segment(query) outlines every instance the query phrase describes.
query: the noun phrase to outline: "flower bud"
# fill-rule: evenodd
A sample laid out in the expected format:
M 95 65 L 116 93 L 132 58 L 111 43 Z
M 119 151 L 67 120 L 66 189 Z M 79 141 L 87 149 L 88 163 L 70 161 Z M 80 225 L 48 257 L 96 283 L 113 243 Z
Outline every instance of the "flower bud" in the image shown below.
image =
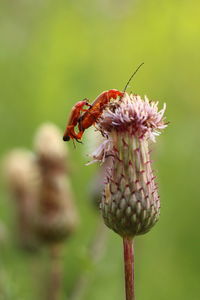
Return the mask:
M 99 129 L 107 138 L 98 150 L 93 155 L 93 159 L 104 161 L 106 157 L 112 157 L 112 165 L 107 171 L 105 186 L 103 196 L 101 202 L 101 209 L 105 224 L 120 235 L 124 237 L 133 237 L 148 232 L 158 219 L 160 211 L 160 203 L 156 184 L 151 165 L 151 161 L 149 151 L 149 140 L 155 141 L 155 135 L 158 135 L 158 130 L 166 127 L 163 118 L 165 107 L 159 112 L 157 107 L 158 103 L 150 102 L 146 97 L 144 101 L 138 96 L 125 94 L 122 99 L 111 102 L 107 107 L 98 123 Z

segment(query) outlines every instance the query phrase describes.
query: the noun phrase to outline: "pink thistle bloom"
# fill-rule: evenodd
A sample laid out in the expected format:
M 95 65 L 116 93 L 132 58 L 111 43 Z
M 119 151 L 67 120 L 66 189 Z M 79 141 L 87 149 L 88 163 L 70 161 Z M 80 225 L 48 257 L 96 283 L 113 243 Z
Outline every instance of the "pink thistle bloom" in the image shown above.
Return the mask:
M 136 235 L 146 233 L 157 221 L 159 216 L 160 204 L 157 187 L 151 166 L 151 162 L 149 150 L 149 141 L 155 142 L 155 138 L 167 125 L 164 121 L 163 115 L 166 107 L 165 103 L 162 110 L 158 111 L 158 102 L 149 101 L 146 96 L 144 100 L 138 95 L 130 95 L 125 93 L 123 98 L 111 101 L 106 107 L 102 115 L 97 121 L 98 129 L 106 139 L 92 155 L 94 161 L 104 162 L 108 157 L 112 157 L 112 162 L 107 171 L 105 186 L 101 204 L 101 210 L 106 225 L 122 236 L 132 237 Z

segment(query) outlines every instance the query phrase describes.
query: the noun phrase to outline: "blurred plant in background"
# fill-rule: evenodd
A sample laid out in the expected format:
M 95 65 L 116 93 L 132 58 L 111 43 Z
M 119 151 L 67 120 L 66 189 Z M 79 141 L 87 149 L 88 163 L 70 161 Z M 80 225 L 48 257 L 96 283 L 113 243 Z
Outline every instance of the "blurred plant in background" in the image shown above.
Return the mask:
M 35 138 L 35 149 L 37 157 L 37 162 L 41 177 L 37 202 L 37 207 L 35 211 L 35 220 L 34 224 L 37 234 L 44 244 L 49 247 L 51 256 L 51 263 L 50 276 L 46 284 L 46 289 L 47 293 L 45 297 L 48 300 L 57 300 L 61 298 L 62 279 L 63 275 L 62 262 L 62 255 L 63 241 L 71 235 L 77 226 L 78 219 L 75 207 L 73 202 L 73 198 L 68 176 L 67 176 L 67 162 L 69 166 L 69 159 L 67 156 L 66 148 L 63 143 L 61 133 L 55 125 L 51 124 L 45 124 L 40 128 L 39 128 Z
M 69 158 L 67 158 L 66 148 L 62 140 L 62 136 L 59 130 L 53 124 L 45 124 L 40 128 L 39 128 L 35 138 L 35 149 L 37 156 L 37 162 L 41 177 L 41 181 L 39 189 L 39 196 L 37 202 L 37 206 L 35 220 L 35 226 L 38 234 L 45 243 L 59 243 L 64 239 L 70 236 L 74 231 L 77 225 L 77 214 L 74 206 L 72 193 L 70 188 L 69 179 L 67 176 L 67 162 L 69 165 Z
M 156 166 L 159 170 L 159 183 L 162 202 L 162 217 L 158 225 L 145 237 L 138 238 L 136 249 L 136 283 L 138 299 L 151 299 L 157 295 L 158 299 L 174 298 L 178 300 L 191 299 L 198 300 L 199 288 L 199 262 L 200 237 L 198 226 L 198 213 L 200 208 L 198 187 L 200 160 L 198 153 L 200 142 L 198 130 L 200 123 L 199 113 L 200 109 L 198 80 L 200 73 L 199 63 L 200 56 L 199 17 L 200 3 L 196 1 L 153 1 L 148 0 L 116 1 L 69 1 L 59 0 L 13 1 L 1 0 L 0 5 L 0 32 L 1 98 L 0 115 L 1 137 L 1 156 L 15 148 L 30 148 L 35 130 L 42 122 L 51 121 L 64 130 L 67 117 L 73 104 L 86 97 L 92 100 L 102 91 L 112 88 L 121 89 L 125 84 L 129 76 L 139 63 L 144 61 L 145 65 L 135 78 L 128 90 L 141 95 L 148 94 L 153 99 L 159 99 L 161 103 L 167 101 L 168 105 L 168 119 L 172 124 L 166 132 L 164 139 L 161 135 L 156 148 Z M 123 299 L 121 272 L 122 259 L 119 247 L 120 240 L 112 232 L 108 232 L 107 245 L 104 258 L 98 265 L 92 264 L 88 254 L 88 249 L 100 218 L 89 204 L 88 184 L 96 171 L 94 165 L 86 169 L 82 145 L 77 146 L 76 150 L 69 144 L 71 172 L 70 176 L 80 217 L 80 227 L 68 241 L 63 252 L 64 284 L 64 295 L 70 294 L 79 275 L 86 271 L 91 284 L 86 289 L 84 299 Z M 7 299 L 34 300 L 35 286 L 27 275 L 32 267 L 30 259 L 9 243 L 0 248 L 0 263 L 3 285 L 9 293 L 5 294 Z M 4 186 L 1 182 L 0 220 L 6 227 L 10 239 L 14 225 L 14 209 Z M 38 258 L 39 264 L 46 259 L 42 252 Z M 149 283 L 144 290 L 143 282 Z M 82 142 L 87 143 L 86 137 Z M 73 253 L 73 258 L 68 253 Z M 151 257 L 156 257 L 156 262 Z
M 34 155 L 30 151 L 23 149 L 17 149 L 9 153 L 6 158 L 4 164 L 4 169 L 9 188 L 15 201 L 14 205 L 16 212 L 16 219 L 18 242 L 21 247 L 28 251 L 33 251 L 37 249 L 37 243 L 35 235 L 33 228 L 33 221 L 36 203 L 36 200 L 38 196 L 37 189 L 38 191 L 38 185 L 40 178 L 39 172 L 35 163 L 35 159 Z
M 39 248 L 39 240 L 50 249 L 51 267 L 49 271 L 48 279 L 45 286 L 46 290 L 46 296 L 43 291 L 42 299 L 55 300 L 60 299 L 61 293 L 62 269 L 62 262 L 61 253 L 63 246 L 63 241 L 73 233 L 78 221 L 77 214 L 73 202 L 69 181 L 66 175 L 67 165 L 67 157 L 66 148 L 62 141 L 62 136 L 58 128 L 52 124 L 44 124 L 38 131 L 35 138 L 35 148 L 36 154 L 35 156 L 27 150 L 14 150 L 5 158 L 4 167 L 9 187 L 16 201 L 15 205 L 17 214 L 18 238 L 21 246 L 26 250 L 34 250 Z

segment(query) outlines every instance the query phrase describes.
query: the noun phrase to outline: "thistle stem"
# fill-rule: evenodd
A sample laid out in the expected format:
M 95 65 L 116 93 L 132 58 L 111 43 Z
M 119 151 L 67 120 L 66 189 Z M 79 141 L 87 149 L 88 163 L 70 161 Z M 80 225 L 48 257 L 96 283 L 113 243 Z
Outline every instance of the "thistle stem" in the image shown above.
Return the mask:
M 134 289 L 134 254 L 133 239 L 128 237 L 123 237 L 124 258 L 124 264 L 125 282 L 126 300 L 135 300 Z
M 62 281 L 62 274 L 63 276 L 62 270 L 61 251 L 62 244 L 58 245 L 56 244 L 51 246 L 50 251 L 51 264 L 51 268 L 48 280 L 47 293 L 47 299 L 50 300 L 59 300 L 61 295 Z

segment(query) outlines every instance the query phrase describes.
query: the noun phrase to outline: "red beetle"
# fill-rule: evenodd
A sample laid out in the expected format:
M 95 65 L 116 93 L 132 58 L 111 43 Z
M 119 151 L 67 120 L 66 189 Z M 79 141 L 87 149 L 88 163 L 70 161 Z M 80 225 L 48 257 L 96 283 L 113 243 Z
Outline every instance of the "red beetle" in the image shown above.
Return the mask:
M 105 91 L 100 94 L 94 101 L 91 106 L 86 100 L 85 100 L 77 102 L 73 107 L 70 116 L 63 138 L 64 141 L 68 141 L 71 139 L 69 138 L 74 139 L 78 142 L 80 142 L 79 140 L 81 139 L 83 134 L 85 130 L 86 129 L 92 126 L 101 115 L 106 105 L 107 104 L 108 104 L 111 99 L 115 99 L 119 96 L 120 97 L 122 97 L 124 93 L 114 89 L 110 89 L 112 90 Z M 75 132 L 75 128 L 78 124 L 78 128 L 79 132 L 77 133 Z M 82 109 L 85 105 L 90 107 L 87 109 Z M 85 112 L 82 114 L 81 116 L 81 112 Z
M 64 141 L 68 141 L 71 139 L 69 138 L 74 139 L 77 141 L 80 139 L 79 134 L 78 135 L 75 131 L 75 126 L 77 125 L 81 115 L 81 112 L 84 112 L 88 110 L 82 108 L 85 106 L 91 106 L 88 102 L 87 100 L 83 100 L 76 103 L 73 107 L 71 111 L 71 113 L 66 127 L 63 138 Z
M 70 116 L 63 138 L 64 141 L 69 141 L 70 139 L 74 140 L 75 139 L 79 143 L 85 130 L 93 125 L 94 125 L 97 120 L 101 115 L 106 106 L 110 101 L 112 99 L 117 99 L 117 97 L 123 97 L 124 94 L 129 84 L 133 77 L 139 69 L 143 64 L 143 62 L 136 70 L 132 75 L 128 81 L 123 91 L 124 92 L 119 91 L 115 89 L 111 89 L 107 91 L 102 92 L 94 101 L 91 105 L 85 100 L 77 102 L 73 107 Z M 75 128 L 78 124 L 78 133 L 75 132 Z M 82 109 L 85 105 L 89 107 L 88 109 Z

